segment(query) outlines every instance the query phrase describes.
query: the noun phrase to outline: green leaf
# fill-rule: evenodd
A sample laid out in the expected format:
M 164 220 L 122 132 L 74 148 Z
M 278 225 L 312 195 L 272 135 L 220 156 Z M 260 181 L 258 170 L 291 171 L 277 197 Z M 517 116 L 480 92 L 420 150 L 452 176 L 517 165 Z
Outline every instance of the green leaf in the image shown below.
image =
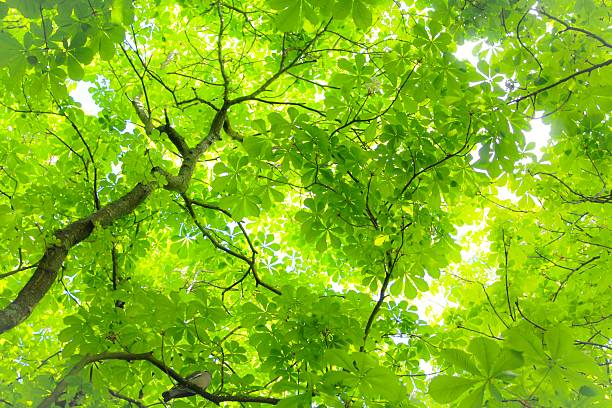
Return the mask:
M 506 343 L 512 349 L 523 352 L 527 356 L 532 359 L 536 359 L 538 361 L 545 361 L 545 354 L 542 346 L 542 342 L 528 326 L 524 325 L 520 325 L 510 329 L 506 334 L 507 338 Z
M 299 395 L 283 399 L 275 406 L 285 408 L 310 408 L 312 404 L 312 400 L 311 393 L 307 393 Z
M 368 7 L 364 3 L 362 0 L 354 0 L 353 3 L 353 14 L 352 12 L 353 19 L 357 27 L 364 30 L 368 28 L 372 25 L 372 14 Z
M 336 0 L 333 7 L 333 18 L 335 19 L 342 20 L 346 18 L 350 13 L 353 7 L 353 0 Z
M 390 370 L 385 368 L 373 368 L 368 370 L 364 380 L 370 387 L 372 392 L 380 395 L 385 399 L 389 401 L 397 401 L 401 399 L 406 395 L 406 391 L 399 381 L 397 376 Z
M 102 60 L 109 61 L 115 56 L 115 47 L 113 41 L 105 33 L 101 33 L 98 40 L 98 46 L 99 54 Z
M 83 78 L 84 74 L 84 70 L 78 61 L 71 55 L 70 54 L 67 58 L 67 64 L 68 76 L 72 79 L 76 81 L 80 80 Z
M 459 370 L 463 370 L 475 375 L 481 375 L 481 373 L 476 366 L 469 354 L 461 350 L 457 349 L 445 349 L 440 353 L 441 357 L 452 365 Z
M 260 136 L 249 136 L 244 139 L 242 144 L 249 156 L 254 157 L 264 157 L 270 154 L 272 149 L 272 144 L 268 138 Z
M 561 362 L 566 368 L 575 370 L 581 372 L 587 373 L 594 376 L 598 376 L 601 375 L 601 368 L 593 358 L 578 350 L 576 350 L 574 346 L 571 346 L 571 349 L 567 350 L 560 357 Z
M 300 29 L 303 23 L 303 18 L 304 18 L 302 10 L 304 0 L 294 0 L 296 1 L 291 1 L 289 6 L 285 9 L 279 13 L 276 19 L 276 23 L 279 30 L 283 32 L 287 32 L 296 31 Z
M 5 67 L 10 66 L 14 64 L 16 59 L 20 57 L 18 56 L 23 53 L 23 48 L 21 44 L 10 34 L 4 31 L 0 31 L 0 67 Z
M 120 24 L 123 22 L 125 10 L 125 1 L 123 0 L 112 0 L 111 11 L 111 20 L 113 23 Z
M 459 405 L 460 408 L 479 408 L 483 406 L 483 402 L 484 396 L 485 384 L 479 387 L 469 392 L 469 393 L 466 397 L 462 399 Z
M 29 18 L 35 19 L 40 17 L 40 4 L 35 0 L 11 0 L 8 2 L 11 7 L 15 7 L 24 17 Z
M 355 370 L 354 360 L 347 352 L 340 350 L 328 350 L 325 354 L 325 359 L 327 363 L 335 366 L 340 367 L 346 370 L 351 371 Z
M 544 340 L 552 358 L 555 360 L 559 360 L 571 350 L 573 350 L 573 343 L 570 331 L 566 327 L 558 326 L 544 332 Z
M 495 362 L 500 354 L 500 348 L 496 341 L 491 339 L 480 337 L 472 339 L 468 348 L 471 353 L 475 356 L 483 369 L 488 374 L 492 374 Z
M 441 403 L 450 403 L 456 400 L 478 382 L 476 380 L 460 377 L 442 375 L 434 378 L 430 383 L 428 392 L 435 401 Z
M 90 64 L 95 54 L 93 50 L 91 48 L 85 47 L 79 47 L 73 51 L 73 54 L 78 61 L 83 64 L 86 65 Z
M 389 236 L 387 235 L 378 235 L 374 240 L 374 245 L 376 246 L 380 246 L 382 245 L 389 240 Z
M 131 361 L 136 353 L 150 353 L 182 375 L 205 369 L 212 373 L 211 393 L 221 386 L 219 364 L 225 360 L 224 390 L 231 394 L 274 398 L 289 406 L 405 408 L 411 406 L 498 407 L 518 399 L 546 407 L 608 406 L 605 339 L 610 338 L 609 244 L 612 240 L 609 218 L 612 85 L 609 62 L 609 11 L 606 2 L 590 0 L 542 0 L 532 11 L 525 1 L 264 0 L 260 1 L 4 0 L 0 2 L 0 305 L 0 395 L 8 407 L 36 406 L 86 354 L 106 359 L 75 372 L 60 400 L 93 406 L 120 406 L 108 388 L 149 404 L 172 384 L 147 362 Z M 226 137 L 225 119 L 244 135 L 243 142 Z M 173 399 L 174 406 L 204 405 L 204 400 L 195 397 Z M 419 374 L 440 370 L 446 375 L 431 380 Z
M 498 355 L 496 359 L 490 372 L 490 374 L 494 376 L 501 373 L 509 370 L 513 370 L 521 367 L 524 363 L 524 361 L 521 353 L 514 350 L 508 349 L 503 349 Z

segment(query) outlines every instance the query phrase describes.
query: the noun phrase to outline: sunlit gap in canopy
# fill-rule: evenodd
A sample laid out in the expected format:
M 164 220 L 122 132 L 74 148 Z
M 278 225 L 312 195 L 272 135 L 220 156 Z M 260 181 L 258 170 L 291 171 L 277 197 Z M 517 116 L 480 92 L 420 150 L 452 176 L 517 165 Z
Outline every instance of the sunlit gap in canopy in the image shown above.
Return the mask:
M 451 237 L 462 246 L 461 253 L 462 263 L 472 264 L 478 262 L 479 254 L 490 252 L 491 242 L 485 239 L 478 242 L 473 242 L 471 235 L 483 230 L 487 226 L 488 208 L 482 208 L 482 220 L 471 224 L 455 225 L 457 233 Z M 456 306 L 449 302 L 445 289 L 440 287 L 419 295 L 414 303 L 418 309 L 419 317 L 429 323 L 437 321 L 446 308 Z M 532 144 L 530 152 L 535 154 L 538 161 L 542 159 L 544 147 L 549 146 L 551 125 L 546 125 L 540 118 L 544 112 L 536 112 L 535 117 L 539 118 L 530 121 L 530 130 L 523 132 L 526 144 Z M 478 70 L 477 65 L 481 58 L 489 62 L 496 46 L 490 46 L 483 39 L 474 41 L 467 41 L 462 45 L 458 46 L 454 56 L 460 60 L 467 61 Z M 507 187 L 503 186 L 497 188 L 497 199 L 504 201 L 508 200 L 515 203 L 521 199 Z M 492 283 L 497 279 L 494 269 L 485 270 L 486 285 Z M 479 160 L 479 150 L 481 146 L 476 146 L 471 153 L 473 163 Z M 447 273 L 454 273 L 459 265 L 448 265 Z M 519 164 L 527 164 L 531 162 L 531 158 L 524 158 Z M 485 80 L 493 80 L 485 74 L 479 71 Z M 505 82 L 508 78 L 504 76 L 501 82 Z
M 535 154 L 538 161 L 542 159 L 543 153 L 543 148 L 549 144 L 550 140 L 550 125 L 545 125 L 541 118 L 544 112 L 535 112 L 536 119 L 530 120 L 530 130 L 522 132 L 525 138 L 526 145 L 530 146 L 529 152 Z M 458 46 L 454 56 L 459 59 L 467 61 L 478 70 L 478 63 L 481 58 L 490 63 L 492 53 L 495 52 L 496 45 L 490 46 L 483 40 L 477 40 L 475 41 L 467 41 L 462 45 Z M 498 190 L 498 198 L 504 200 L 518 201 L 518 197 L 506 187 L 500 187 Z M 472 159 L 472 164 L 480 159 L 479 151 L 482 146 L 478 143 L 471 153 Z M 530 163 L 532 160 L 526 157 L 518 163 L 524 165 Z M 503 74 L 501 83 L 507 83 L 509 78 Z M 479 71 L 481 75 L 486 78 L 486 74 Z M 475 171 L 483 172 L 484 170 L 475 169 Z
M 84 112 L 85 115 L 97 117 L 102 110 L 102 109 L 94 100 L 90 91 L 90 89 L 102 86 L 106 86 L 105 84 L 108 80 L 102 76 L 98 76 L 96 83 L 88 81 L 80 81 L 74 82 L 75 86 L 69 93 L 73 100 L 80 105 L 80 109 Z M 132 133 L 136 126 L 129 120 L 125 120 L 125 128 L 119 133 Z
M 79 103 L 81 109 L 86 115 L 91 116 L 95 116 L 97 117 L 102 108 L 98 105 L 94 101 L 89 89 L 96 86 L 94 83 L 86 81 L 78 81 L 75 88 L 70 91 L 70 95 L 75 102 Z
M 467 61 L 478 70 L 477 65 L 481 57 L 489 63 L 496 46 L 490 46 L 483 40 L 477 40 L 475 41 L 467 41 L 463 44 L 459 46 L 454 54 L 457 59 Z M 532 143 L 534 144 L 532 151 L 537 157 L 539 161 L 542 157 L 542 148 L 548 145 L 550 138 L 550 125 L 545 125 L 541 119 L 543 112 L 536 112 L 535 116 L 537 119 L 530 120 L 531 130 L 523 132 L 527 144 Z M 478 160 L 478 146 L 472 153 L 474 161 Z M 510 78 L 503 76 L 502 82 L 505 82 Z M 486 79 L 486 74 L 479 71 L 483 75 Z

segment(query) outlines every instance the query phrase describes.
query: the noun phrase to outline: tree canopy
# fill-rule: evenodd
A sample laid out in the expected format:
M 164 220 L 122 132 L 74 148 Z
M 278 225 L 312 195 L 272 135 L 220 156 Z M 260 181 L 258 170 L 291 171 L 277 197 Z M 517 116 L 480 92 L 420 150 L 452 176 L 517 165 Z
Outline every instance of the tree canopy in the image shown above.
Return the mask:
M 20 407 L 270 406 L 291 407 L 609 407 L 611 350 L 610 169 L 612 90 L 612 12 L 606 0 L 218 0 L 214 1 L 128 0 L 10 0 L 0 3 L 0 314 L 0 405 Z M 525 135 L 538 120 L 551 128 L 541 155 Z M 190 386 L 197 395 L 162 403 L 162 393 L 176 385 Z M 187 382 L 187 375 L 207 370 L 213 378 L 206 390 Z M 81 104 L 85 95 L 93 97 L 95 113 Z M 464 59 L 457 51 L 462 45 L 472 55 Z

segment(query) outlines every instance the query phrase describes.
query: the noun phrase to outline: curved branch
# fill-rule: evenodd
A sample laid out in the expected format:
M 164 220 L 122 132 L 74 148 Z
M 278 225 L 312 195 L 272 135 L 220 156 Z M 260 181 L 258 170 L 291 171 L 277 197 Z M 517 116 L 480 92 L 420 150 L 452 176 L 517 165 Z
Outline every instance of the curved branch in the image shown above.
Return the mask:
M 603 195 L 598 194 L 593 196 L 589 196 L 577 191 L 570 186 L 559 177 L 554 174 L 546 172 L 536 172 L 531 175 L 545 175 L 552 178 L 558 182 L 563 186 L 570 192 L 581 199 L 577 202 L 589 202 L 601 204 L 608 204 L 612 203 L 612 193 L 610 193 Z
M 369 118 L 362 119 L 358 118 L 359 111 L 352 120 L 348 121 L 333 131 L 332 135 L 351 125 L 355 123 L 361 123 L 374 121 L 385 115 L 395 104 L 399 99 L 400 96 L 408 81 L 422 62 L 419 59 L 412 68 L 406 75 L 402 82 L 395 92 L 393 98 L 387 106 L 382 111 L 375 115 Z
M 176 129 L 170 125 L 170 122 L 166 111 L 165 113 L 165 125 L 161 126 L 157 128 L 161 133 L 166 133 L 166 134 L 173 145 L 176 147 L 182 157 L 190 153 L 190 149 L 183 136 L 176 131 Z
M 300 102 L 282 101 L 276 101 L 255 97 L 250 100 L 252 101 L 259 102 L 271 105 L 283 105 L 296 106 L 301 108 L 315 113 L 323 117 L 326 117 L 326 114 L 322 111 L 311 107 L 305 104 Z
M 399 197 L 401 197 L 414 181 L 417 177 L 426 172 L 442 164 L 451 158 L 456 157 L 462 154 L 464 150 L 469 145 L 470 135 L 472 124 L 472 113 L 469 114 L 469 119 L 465 137 L 466 137 L 464 144 L 455 152 L 446 154 L 443 158 L 423 168 L 419 171 L 414 171 L 412 176 L 404 186 L 400 192 Z M 416 170 L 416 164 L 414 169 Z
M 131 406 L 132 404 L 137 406 L 139 408 L 146 408 L 146 405 L 135 399 L 131 398 L 109 388 L 108 390 L 110 395 L 118 399 L 124 400 L 125 401 Z
M 529 12 L 527 9 L 517 24 L 516 29 L 516 36 L 519 43 L 531 56 L 536 62 L 539 67 L 540 73 L 544 70 L 540 62 L 533 52 L 532 52 L 530 48 L 525 45 L 520 36 L 521 26 L 522 23 L 525 18 Z
M 262 84 L 248 95 L 241 96 L 231 100 L 227 101 L 227 105 L 229 106 L 252 100 L 268 89 L 268 87 L 286 72 L 292 68 L 302 64 L 300 61 L 315 42 L 318 39 L 326 32 L 331 22 L 331 18 L 305 45 L 297 54 L 288 65 L 282 67 Z
M 241 222 L 237 222 L 248 243 L 250 249 L 252 253 L 251 258 L 224 246 L 213 236 L 208 231 L 200 222 L 193 208 L 193 203 L 204 208 L 212 209 L 223 213 L 233 219 L 228 211 L 215 206 L 207 204 L 197 200 L 192 200 L 183 193 L 182 197 L 184 200 L 187 210 L 197 227 L 204 236 L 210 240 L 213 246 L 229 255 L 239 259 L 246 263 L 249 267 L 249 270 L 252 274 L 256 284 L 261 286 L 278 295 L 282 294 L 279 290 L 263 281 L 257 272 L 255 259 L 256 251 Z M 240 281 L 244 280 L 243 276 Z M 233 284 L 230 289 L 234 286 Z
M 393 273 L 401 254 L 404 243 L 404 232 L 406 228 L 412 224 L 412 221 L 401 228 L 401 241 L 399 246 L 395 251 L 394 257 L 391 250 L 390 250 L 385 253 L 386 263 L 383 263 L 385 273 L 385 277 L 380 290 L 378 299 L 371 313 L 370 314 L 364 330 L 364 334 L 362 338 L 363 342 L 360 348 L 360 352 L 364 352 L 367 340 L 369 336 L 373 323 L 379 312 L 387 295 L 386 291 L 390 282 Z
M 580 32 L 598 41 L 604 46 L 608 48 L 612 48 L 612 44 L 609 43 L 601 37 L 594 33 L 584 29 L 577 27 L 572 26 L 568 24 L 562 20 L 549 14 L 542 8 L 537 8 L 537 12 L 563 25 L 566 29 L 562 31 L 573 31 Z
M 115 352 L 107 352 L 95 355 L 88 355 L 84 357 L 70 369 L 67 375 L 58 382 L 55 388 L 50 395 L 45 398 L 38 406 L 38 408 L 51 408 L 55 402 L 65 391 L 69 382 L 68 378 L 78 374 L 85 367 L 90 364 L 106 360 L 141 361 L 147 361 L 153 365 L 180 384 L 188 387 L 201 396 L 217 405 L 221 402 L 231 401 L 236 402 L 248 402 L 269 404 L 274 405 L 278 403 L 280 399 L 269 397 L 256 397 L 237 395 L 217 395 L 206 392 L 205 390 L 188 381 L 171 368 L 153 356 L 153 352 L 143 353 Z
M 508 104 L 518 103 L 524 100 L 535 96 L 545 91 L 555 87 L 576 77 L 583 74 L 592 72 L 593 71 L 607 66 L 612 64 L 612 59 L 608 59 L 608 60 L 585 69 L 577 71 L 576 72 L 549 85 L 538 89 L 530 93 L 520 97 L 514 99 L 508 102 Z

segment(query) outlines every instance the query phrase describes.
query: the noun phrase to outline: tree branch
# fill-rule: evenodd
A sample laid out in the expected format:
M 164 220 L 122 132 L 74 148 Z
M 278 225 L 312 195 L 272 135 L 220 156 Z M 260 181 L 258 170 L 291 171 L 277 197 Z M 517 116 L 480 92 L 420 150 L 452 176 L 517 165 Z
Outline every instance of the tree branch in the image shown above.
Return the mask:
M 211 234 L 207 230 L 200 222 L 193 208 L 193 204 L 206 208 L 221 212 L 227 216 L 233 219 L 228 211 L 216 206 L 207 204 L 197 200 L 193 200 L 183 194 L 182 197 L 185 203 L 187 210 L 197 227 L 204 236 L 209 239 L 216 248 L 230 255 L 243 261 L 249 266 L 249 270 L 252 274 L 257 285 L 260 285 L 278 295 L 282 294 L 279 290 L 263 281 L 257 272 L 255 259 L 256 251 L 241 222 L 237 222 L 246 239 L 252 254 L 250 258 L 244 255 L 224 246 Z M 235 285 L 231 285 L 227 290 L 231 289 Z M 240 281 L 244 279 L 243 275 Z
M 146 408 L 146 405 L 137 400 L 121 394 L 120 393 L 109 388 L 108 390 L 110 395 L 118 399 L 124 400 L 124 401 L 128 402 L 129 406 L 134 405 L 135 405 L 139 408 Z
M 180 384 L 188 387 L 199 395 L 216 404 L 227 401 L 260 403 L 274 405 L 278 403 L 280 399 L 269 397 L 256 397 L 237 395 L 217 395 L 209 393 L 187 380 L 161 361 L 154 357 L 152 352 L 145 353 L 113 352 L 108 352 L 95 355 L 88 355 L 84 357 L 70 369 L 67 375 L 58 382 L 55 388 L 50 395 L 45 398 L 38 406 L 38 408 L 51 408 L 55 402 L 65 391 L 68 386 L 69 382 L 68 378 L 76 375 L 86 366 L 93 363 L 108 360 L 139 361 L 147 361 L 153 365 Z
M 395 251 L 395 254 L 392 259 L 392 250 L 388 250 L 385 254 L 385 263 L 383 264 L 385 272 L 385 277 L 381 286 L 378 299 L 368 319 L 364 330 L 363 341 L 362 345 L 360 347 L 360 352 L 364 352 L 366 343 L 372 326 L 377 315 L 384 301 L 387 296 L 386 292 L 394 270 L 400 257 L 401 251 L 404 244 L 404 232 L 407 227 L 413 223 L 410 223 L 402 227 L 401 232 L 401 242 L 399 246 Z
M 564 287 L 567 283 L 572 275 L 576 272 L 592 262 L 593 262 L 601 257 L 599 255 L 591 258 L 586 261 L 583 262 L 578 266 L 570 270 L 570 271 L 566 276 L 560 283 L 559 286 L 552 299 L 553 302 L 555 302 L 560 292 Z
M 140 182 L 132 190 L 117 200 L 109 204 L 87 217 L 78 220 L 55 232 L 56 241 L 47 248 L 39 262 L 34 273 L 13 302 L 0 311 L 0 333 L 7 331 L 27 319 L 35 307 L 49 290 L 56 279 L 59 271 L 70 249 L 88 237 L 93 231 L 95 227 L 105 228 L 121 217 L 130 213 L 147 198 L 156 187 L 157 182 Z
M 82 218 L 55 232 L 56 241 L 47 247 L 34 273 L 13 302 L 0 311 L 0 333 L 7 331 L 24 321 L 28 318 L 36 306 L 50 289 L 56 278 L 70 249 L 91 235 L 95 227 L 107 227 L 120 218 L 133 212 L 158 186 L 157 181 L 144 181 L 139 183 L 129 192 L 117 200 L 105 206 L 86 217 Z M 215 114 L 207 135 L 197 146 L 184 156 L 178 175 L 172 175 L 160 169 L 153 169 L 152 173 L 163 173 L 167 180 L 165 189 L 182 193 L 186 191 L 200 156 L 218 139 L 227 113 L 227 108 L 223 107 Z
M 512 100 L 507 103 L 510 104 L 518 103 L 524 100 L 535 96 L 545 91 L 555 87 L 576 77 L 583 74 L 592 72 L 593 71 L 607 66 L 612 64 L 612 59 L 608 59 L 608 60 L 585 69 L 577 71 L 576 72 L 549 85 L 538 89 L 530 93 Z
M 165 133 L 170 141 L 177 149 L 182 157 L 189 154 L 191 149 L 190 149 L 183 136 L 177 132 L 175 128 L 170 125 L 170 122 L 166 110 L 165 113 L 165 125 L 161 126 L 157 128 L 161 133 Z
M 267 88 L 281 76 L 290 69 L 298 65 L 300 60 L 306 53 L 306 52 L 322 34 L 326 32 L 328 27 L 331 22 L 331 18 L 322 29 L 318 31 L 310 41 L 301 49 L 299 51 L 297 55 L 289 64 L 284 67 L 282 67 L 255 90 L 249 94 L 228 101 L 227 104 L 229 106 L 252 100 L 267 89 Z
M 543 15 L 565 26 L 565 31 L 573 31 L 580 32 L 600 42 L 604 47 L 612 48 L 612 44 L 611 44 L 606 41 L 601 37 L 587 30 L 577 27 L 572 26 L 560 19 L 547 13 L 544 8 L 541 7 L 537 9 L 538 13 Z
M 401 197 L 418 176 L 442 164 L 446 161 L 461 154 L 465 148 L 469 145 L 470 135 L 472 123 L 472 115 L 470 112 L 468 126 L 466 132 L 466 138 L 464 144 L 457 151 L 453 153 L 449 153 L 441 159 L 429 165 L 418 171 L 415 171 L 411 177 L 401 190 L 399 197 Z M 416 162 L 415 164 L 415 170 L 416 168 Z

